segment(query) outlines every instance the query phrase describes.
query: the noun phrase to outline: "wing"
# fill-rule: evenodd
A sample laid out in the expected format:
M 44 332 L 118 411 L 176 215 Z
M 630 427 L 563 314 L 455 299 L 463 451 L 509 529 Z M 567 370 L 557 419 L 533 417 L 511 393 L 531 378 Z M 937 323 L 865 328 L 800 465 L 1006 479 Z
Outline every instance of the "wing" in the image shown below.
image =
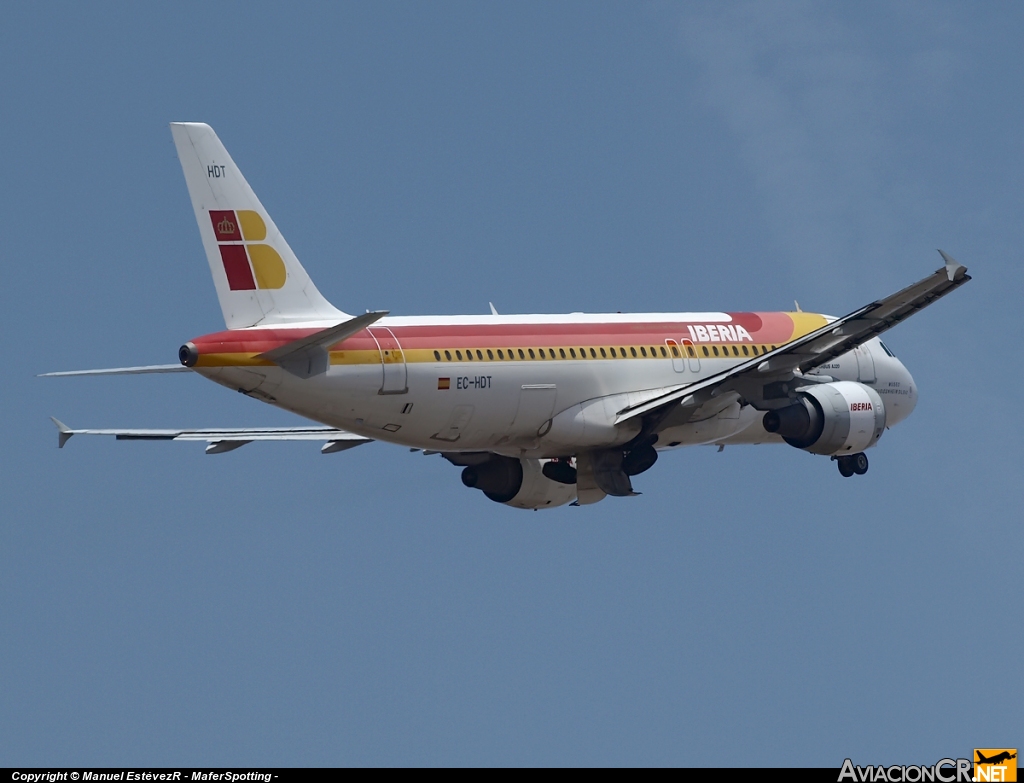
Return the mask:
M 74 435 L 108 435 L 120 440 L 154 440 L 203 441 L 207 442 L 206 453 L 211 454 L 222 453 L 233 450 L 253 441 L 324 441 L 321 452 L 326 454 L 346 450 L 372 440 L 340 429 L 328 427 L 198 429 L 72 429 L 55 418 L 51 418 L 59 432 L 59 448 L 63 448 L 67 441 Z
M 855 348 L 889 329 L 970 280 L 965 267 L 940 250 L 946 264 L 930 276 L 890 296 L 862 307 L 790 343 L 695 383 L 672 388 L 652 398 L 621 410 L 616 419 L 616 424 L 657 411 L 664 413 L 677 405 L 696 408 L 714 398 L 730 392 L 753 400 L 770 398 L 765 389 L 772 383 L 781 383 Z

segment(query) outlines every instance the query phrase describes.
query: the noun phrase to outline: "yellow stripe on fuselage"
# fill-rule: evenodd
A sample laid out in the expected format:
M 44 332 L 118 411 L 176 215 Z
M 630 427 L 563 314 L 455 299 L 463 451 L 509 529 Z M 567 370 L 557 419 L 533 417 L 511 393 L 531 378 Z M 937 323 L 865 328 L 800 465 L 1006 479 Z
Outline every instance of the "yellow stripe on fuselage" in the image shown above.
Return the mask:
M 271 361 L 256 358 L 258 354 L 251 352 L 225 352 L 217 353 L 200 354 L 195 364 L 196 367 L 266 366 L 276 366 Z
M 438 364 L 478 362 L 536 362 L 596 360 L 602 361 L 687 359 L 746 358 L 767 352 L 777 346 L 773 344 L 705 343 L 695 345 L 696 356 L 679 355 L 674 357 L 666 347 L 667 355 L 654 354 L 649 351 L 650 345 L 639 346 L 614 346 L 616 353 L 611 355 L 612 346 L 603 346 L 605 354 L 601 355 L 602 346 L 593 346 L 594 356 L 589 353 L 590 346 L 574 349 L 575 355 L 555 356 L 551 348 L 545 348 L 543 357 L 539 348 L 522 347 L 523 359 L 518 356 L 518 349 L 504 349 L 501 358 L 492 350 L 492 358 L 486 355 L 487 349 L 451 349 L 447 351 L 439 350 L 440 359 L 435 358 L 433 349 L 415 349 L 404 351 L 391 351 L 383 359 L 384 363 L 412 363 L 429 363 Z M 271 361 L 257 358 L 258 354 L 250 352 L 201 354 L 196 363 L 196 367 L 225 367 L 276 366 Z M 382 362 L 380 351 L 332 351 L 329 355 L 331 366 L 377 365 Z M 626 348 L 627 354 L 621 352 L 622 347 Z
M 789 341 L 791 341 L 810 333 L 826 325 L 828 321 L 824 316 L 816 313 L 796 312 L 785 313 L 790 317 L 793 322 L 793 333 Z

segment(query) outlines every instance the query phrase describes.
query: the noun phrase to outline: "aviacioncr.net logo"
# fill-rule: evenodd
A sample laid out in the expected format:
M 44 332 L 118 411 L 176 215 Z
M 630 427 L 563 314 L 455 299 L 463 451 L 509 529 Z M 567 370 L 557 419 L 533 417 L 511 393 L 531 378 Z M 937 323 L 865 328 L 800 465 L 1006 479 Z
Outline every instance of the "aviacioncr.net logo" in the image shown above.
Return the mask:
M 1017 779 L 1017 748 L 975 748 L 975 774 L 973 780 L 977 783 L 1015 783 Z
M 894 765 L 888 766 L 881 765 L 855 766 L 848 757 L 844 762 L 838 778 L 838 783 L 884 783 L 972 783 L 972 760 L 963 758 L 958 759 L 944 758 L 931 766 L 915 765 Z

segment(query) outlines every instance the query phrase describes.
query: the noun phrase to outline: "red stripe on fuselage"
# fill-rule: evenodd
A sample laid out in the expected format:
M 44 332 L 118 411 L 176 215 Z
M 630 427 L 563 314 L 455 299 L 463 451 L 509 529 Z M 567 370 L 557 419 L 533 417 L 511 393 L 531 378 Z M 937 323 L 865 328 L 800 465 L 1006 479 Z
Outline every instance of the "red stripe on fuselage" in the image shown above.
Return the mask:
M 579 347 L 583 345 L 662 345 L 665 339 L 692 339 L 687 326 L 719 322 L 695 320 L 684 322 L 486 324 L 457 324 L 389 326 L 405 349 L 541 347 Z M 225 331 L 202 336 L 193 341 L 201 353 L 220 352 L 238 352 L 261 353 L 316 333 L 318 328 L 275 328 Z M 751 342 L 761 344 L 783 343 L 793 338 L 793 320 L 785 313 L 732 313 L 730 321 L 721 323 L 743 326 L 751 336 Z M 377 344 L 365 329 L 337 345 L 349 350 L 376 350 Z

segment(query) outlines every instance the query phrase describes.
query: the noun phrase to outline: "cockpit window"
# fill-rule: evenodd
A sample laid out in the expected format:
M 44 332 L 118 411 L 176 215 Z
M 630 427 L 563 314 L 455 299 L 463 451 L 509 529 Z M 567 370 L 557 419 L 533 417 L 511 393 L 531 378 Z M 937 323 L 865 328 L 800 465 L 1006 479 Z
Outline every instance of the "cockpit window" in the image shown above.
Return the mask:
M 896 358 L 892 351 L 886 346 L 884 342 L 878 341 L 884 351 L 888 356 L 892 358 Z

